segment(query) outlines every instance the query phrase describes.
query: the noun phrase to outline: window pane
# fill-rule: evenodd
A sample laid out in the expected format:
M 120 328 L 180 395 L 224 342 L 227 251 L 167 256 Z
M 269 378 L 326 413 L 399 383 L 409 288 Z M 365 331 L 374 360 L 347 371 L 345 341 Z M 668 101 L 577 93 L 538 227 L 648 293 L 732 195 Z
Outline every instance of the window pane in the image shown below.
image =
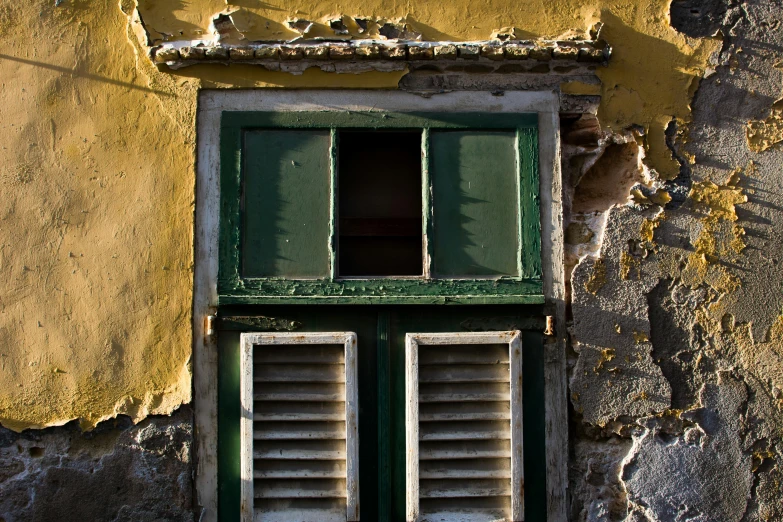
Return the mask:
M 421 131 L 341 131 L 338 142 L 339 227 L 338 275 L 343 276 L 398 276 L 423 275 L 422 242 L 421 135 Z
M 329 273 L 330 135 L 328 130 L 261 130 L 246 133 L 243 196 L 243 221 L 242 274 L 246 277 L 276 277 L 305 278 L 326 277 Z
M 443 277 L 490 276 L 518 275 L 518 202 L 516 144 L 516 132 L 470 131 L 432 131 L 430 139 L 430 173 L 433 190 L 433 274 Z

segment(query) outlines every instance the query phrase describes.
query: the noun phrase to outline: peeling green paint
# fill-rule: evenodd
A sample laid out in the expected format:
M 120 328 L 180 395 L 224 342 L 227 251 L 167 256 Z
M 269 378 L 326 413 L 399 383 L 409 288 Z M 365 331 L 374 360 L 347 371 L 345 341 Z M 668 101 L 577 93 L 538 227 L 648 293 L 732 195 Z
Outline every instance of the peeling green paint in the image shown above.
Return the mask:
M 225 317 L 219 318 L 219 327 L 224 330 L 253 331 L 294 331 L 301 328 L 301 323 L 297 321 L 281 318 L 265 316 L 235 316 L 231 317 Z

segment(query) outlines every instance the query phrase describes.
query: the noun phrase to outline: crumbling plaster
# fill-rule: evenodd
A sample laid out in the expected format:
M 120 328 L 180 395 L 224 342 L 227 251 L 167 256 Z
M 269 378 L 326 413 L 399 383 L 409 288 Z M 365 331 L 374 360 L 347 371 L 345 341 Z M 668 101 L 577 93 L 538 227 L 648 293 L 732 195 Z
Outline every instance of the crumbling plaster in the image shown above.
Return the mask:
M 783 159 L 774 130 L 781 82 L 779 55 L 783 6 L 780 2 L 673 2 L 673 25 L 686 32 L 704 31 L 694 20 L 700 11 L 725 40 L 693 97 L 691 124 L 673 121 L 667 132 L 673 156 L 681 165 L 674 179 L 639 170 L 640 185 L 630 191 L 627 205 L 599 205 L 614 197 L 610 187 L 591 200 L 593 208 L 580 208 L 580 185 L 611 148 L 603 134 L 580 119 L 564 132 L 564 151 L 571 151 L 564 169 L 575 181 L 568 249 L 576 265 L 572 275 L 572 392 L 574 452 L 571 469 L 572 517 L 577 520 L 680 521 L 781 520 L 781 469 L 783 341 L 783 276 L 779 262 L 783 247 L 780 167 Z M 597 172 L 606 180 L 629 166 L 617 160 L 612 168 Z M 592 474 L 583 460 L 600 463 L 601 475 Z M 644 176 L 651 174 L 652 186 L 644 186 Z M 583 161 L 588 163 L 587 173 L 580 179 Z M 616 450 L 621 441 L 628 452 Z
M 0 5 L 0 70 L 3 78 L 0 229 L 0 356 L 0 423 L 15 430 L 63 424 L 75 418 L 86 429 L 105 419 L 127 414 L 135 423 L 153 413 L 169 414 L 190 398 L 193 183 L 197 92 L 203 88 L 397 88 L 417 84 L 405 70 L 336 75 L 313 69 L 297 76 L 246 65 L 201 65 L 176 71 L 149 62 L 145 45 L 161 42 L 200 40 L 214 33 L 216 15 L 229 13 L 240 38 L 277 41 L 316 37 L 377 37 L 388 20 L 411 38 L 426 40 L 484 40 L 499 33 L 521 38 L 565 38 L 597 29 L 614 50 L 610 65 L 595 70 L 602 84 L 564 83 L 563 93 L 602 95 L 595 115 L 563 115 L 563 137 L 567 254 L 571 283 L 572 519 L 577 520 L 779 520 L 783 421 L 783 295 L 780 257 L 783 247 L 780 108 L 783 5 L 779 0 L 555 0 L 544 5 L 508 1 L 428 3 L 366 1 L 346 8 L 324 1 L 279 4 L 213 0 L 99 3 L 65 0 Z M 709 480 L 732 490 L 723 496 Z

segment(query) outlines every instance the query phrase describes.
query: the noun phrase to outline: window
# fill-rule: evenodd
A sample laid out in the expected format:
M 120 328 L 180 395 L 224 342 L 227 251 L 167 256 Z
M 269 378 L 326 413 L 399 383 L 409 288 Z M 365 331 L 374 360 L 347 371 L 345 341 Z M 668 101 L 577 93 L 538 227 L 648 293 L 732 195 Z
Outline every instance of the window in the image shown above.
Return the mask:
M 241 405 L 243 414 L 241 423 L 242 521 L 251 522 L 259 517 L 271 520 L 318 520 L 324 522 L 359 521 L 356 334 L 351 332 L 334 333 L 250 333 L 242 335 Z
M 333 112 L 292 113 L 224 112 L 222 117 L 221 160 L 221 229 L 218 289 L 221 304 L 302 303 L 315 297 L 322 303 L 394 303 L 473 302 L 480 297 L 484 303 L 539 303 L 543 302 L 537 150 L 536 114 Z
M 339 277 L 364 276 L 423 276 L 422 201 L 422 163 L 421 159 L 422 141 L 421 132 L 367 131 L 346 130 L 338 133 L 338 171 L 339 217 L 337 259 Z
M 474 458 L 430 459 L 425 451 L 470 451 L 471 439 L 422 441 L 418 461 L 420 519 L 462 520 L 434 496 L 445 486 L 454 501 L 473 512 L 475 520 L 512 519 L 522 504 L 528 520 L 546 520 L 547 507 L 560 502 L 546 492 L 551 483 L 546 468 L 562 454 L 549 450 L 544 421 L 554 397 L 545 386 L 545 361 L 558 357 L 543 342 L 546 282 L 541 269 L 550 243 L 542 245 L 541 224 L 552 204 L 547 198 L 539 209 L 538 112 L 521 112 L 526 94 L 453 93 L 427 100 L 402 93 L 351 93 L 348 105 L 343 92 L 204 92 L 200 120 L 197 224 L 196 313 L 208 302 L 217 308 L 214 338 L 196 334 L 196 401 L 199 444 L 199 501 L 213 484 L 216 500 L 203 503 L 222 520 L 239 520 L 252 504 L 254 520 L 350 520 L 347 463 L 338 450 L 356 442 L 355 479 L 360 519 L 396 522 L 408 519 L 408 464 L 406 444 L 414 423 L 406 418 L 406 336 L 418 337 L 419 354 L 442 357 L 419 366 L 428 370 L 452 372 L 460 357 L 475 357 L 471 369 L 498 382 L 419 383 L 430 392 L 420 395 L 422 433 L 449 436 L 492 435 L 476 442 L 490 452 Z M 292 373 L 313 379 L 312 365 L 341 366 L 325 360 L 345 352 L 341 341 L 300 342 L 321 335 L 341 335 L 355 333 L 356 433 L 339 440 L 346 405 L 323 400 L 309 388 L 340 383 L 290 383 L 283 380 Z M 485 343 L 431 345 L 428 337 L 495 336 L 518 331 L 521 346 L 522 467 L 511 468 L 511 364 L 507 339 Z M 244 340 L 271 340 L 253 343 L 255 402 L 248 402 Z M 270 458 L 310 444 L 335 460 Z M 549 199 L 556 192 L 544 167 L 541 185 Z M 551 121 L 545 115 L 542 139 L 551 143 Z M 204 414 L 204 397 L 215 396 L 212 416 Z M 490 112 L 453 113 L 453 107 L 469 107 Z M 197 275 L 208 258 L 206 288 Z M 524 490 L 517 491 L 513 476 L 525 476 Z M 432 402 L 433 396 L 451 394 L 452 402 Z M 464 471 L 475 475 L 465 480 L 451 477 Z M 204 373 L 214 370 L 215 380 L 204 383 Z M 300 340 L 291 345 L 279 342 L 286 337 Z M 457 423 L 474 430 L 451 431 Z M 278 401 L 283 391 L 296 400 Z M 464 416 L 448 421 L 442 415 Z

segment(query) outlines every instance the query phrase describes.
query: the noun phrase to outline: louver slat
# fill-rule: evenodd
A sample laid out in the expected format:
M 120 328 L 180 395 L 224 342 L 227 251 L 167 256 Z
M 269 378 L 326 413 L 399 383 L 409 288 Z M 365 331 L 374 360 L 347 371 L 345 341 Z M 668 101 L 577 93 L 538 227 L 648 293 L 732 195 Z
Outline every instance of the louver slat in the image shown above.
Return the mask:
M 448 460 L 482 458 L 511 458 L 510 440 L 496 440 L 444 441 L 420 442 L 419 447 L 419 457 L 421 461 L 430 460 Z
M 508 382 L 490 383 L 444 383 L 425 384 L 420 384 L 419 397 L 420 403 L 441 402 L 470 402 L 493 401 L 508 401 L 510 398 L 510 386 Z
M 358 521 L 358 462 L 355 333 L 338 333 L 286 334 L 243 334 L 243 359 L 242 388 L 243 420 L 242 439 L 243 503 L 242 508 L 243 522 L 260 521 Z
M 407 518 L 411 521 L 466 521 L 479 522 L 524 520 L 522 505 L 521 364 L 519 331 L 461 334 L 408 334 L 406 339 L 407 435 Z

